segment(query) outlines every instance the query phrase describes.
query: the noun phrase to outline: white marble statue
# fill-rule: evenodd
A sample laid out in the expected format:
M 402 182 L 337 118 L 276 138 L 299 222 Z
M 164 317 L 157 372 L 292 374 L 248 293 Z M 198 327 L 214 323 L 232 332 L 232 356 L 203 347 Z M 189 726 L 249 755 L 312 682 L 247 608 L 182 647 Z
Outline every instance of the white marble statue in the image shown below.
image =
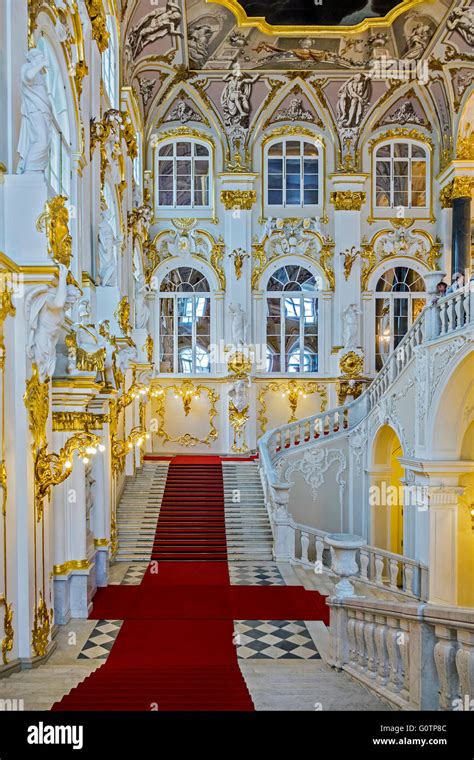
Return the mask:
M 147 297 L 149 289 L 146 283 L 145 277 L 141 272 L 136 279 L 135 288 L 135 327 L 138 329 L 143 329 L 147 327 L 150 314 L 150 310 L 147 301 Z
M 49 153 L 52 135 L 52 103 L 47 89 L 45 74 L 47 66 L 47 61 L 43 53 L 38 48 L 32 48 L 26 55 L 26 61 L 21 68 L 21 124 L 18 148 L 20 157 L 17 169 L 18 174 L 38 172 L 44 172 L 49 162 Z
M 120 350 L 118 354 L 116 359 L 116 363 L 117 367 L 121 373 L 125 375 L 130 363 L 136 361 L 138 357 L 137 350 L 135 346 L 126 346 Z
M 235 347 L 240 350 L 246 345 L 247 322 L 246 315 L 240 304 L 231 304 L 229 308 L 231 316 L 231 320 L 232 340 Z
M 238 412 L 242 412 L 248 404 L 248 385 L 246 381 L 242 379 L 239 379 L 232 385 L 229 391 L 229 397 L 235 408 Z
M 452 31 L 457 31 L 461 36 L 470 46 L 474 46 L 474 8 L 472 7 L 455 8 L 448 18 L 446 23 L 449 30 Z
M 245 128 L 248 127 L 250 112 L 250 97 L 253 83 L 258 79 L 258 75 L 251 75 L 247 72 L 242 71 L 238 62 L 235 62 L 230 73 L 224 77 L 225 86 L 221 96 L 221 102 L 224 113 L 224 119 L 226 126 L 239 125 Z
M 431 37 L 431 30 L 429 25 L 420 22 L 413 27 L 407 34 L 407 50 L 404 56 L 409 59 L 417 60 L 421 58 L 427 47 Z
M 359 317 L 361 313 L 356 304 L 351 304 L 343 311 L 343 341 L 345 349 L 352 349 L 357 347 L 359 335 Z
M 67 285 L 67 268 L 59 263 L 59 282 L 57 287 L 41 286 L 31 291 L 27 296 L 25 302 L 25 311 L 27 330 L 27 357 L 36 364 L 40 382 L 44 382 L 48 377 L 52 377 L 56 364 L 56 347 L 66 311 L 75 304 L 80 295 L 79 289 L 74 285 Z
M 100 286 L 115 286 L 117 283 L 117 271 L 116 246 L 120 241 L 120 237 L 116 236 L 112 224 L 112 213 L 110 209 L 104 207 L 102 214 L 98 232 L 99 278 Z
M 72 326 L 76 332 L 76 342 L 78 348 L 89 354 L 94 354 L 102 348 L 107 348 L 107 343 L 104 338 L 100 335 L 94 323 L 91 322 L 91 309 L 90 302 L 86 299 L 80 299 L 78 306 L 78 317 L 79 321 Z
M 339 97 L 337 105 L 337 123 L 339 127 L 354 128 L 358 128 L 360 125 L 370 102 L 371 90 L 371 82 L 369 78 L 363 74 L 357 74 L 347 81 L 339 90 Z

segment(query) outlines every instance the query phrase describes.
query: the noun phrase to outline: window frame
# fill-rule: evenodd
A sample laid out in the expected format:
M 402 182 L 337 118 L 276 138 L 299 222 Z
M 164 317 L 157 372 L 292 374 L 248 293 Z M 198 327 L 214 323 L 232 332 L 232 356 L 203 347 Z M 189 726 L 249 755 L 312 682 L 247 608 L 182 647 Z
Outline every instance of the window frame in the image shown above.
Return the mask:
M 292 136 L 286 135 L 276 137 L 268 141 L 264 146 L 262 178 L 263 182 L 262 195 L 265 209 L 273 211 L 280 210 L 289 210 L 296 214 L 305 210 L 313 210 L 321 208 L 324 203 L 324 153 L 322 141 L 317 135 L 312 136 L 300 134 Z M 288 188 L 286 187 L 287 165 L 286 145 L 290 142 L 300 142 L 299 158 L 300 162 L 300 181 L 299 185 L 300 195 L 300 202 L 296 204 L 289 203 L 286 196 Z M 304 183 L 305 172 L 304 167 L 304 143 L 308 143 L 316 148 L 317 171 L 316 175 L 317 179 L 317 203 L 305 204 L 304 199 L 305 190 Z M 269 175 L 269 160 L 273 157 L 269 155 L 269 151 L 278 144 L 282 144 L 282 204 L 270 203 L 269 196 L 270 189 Z
M 213 145 L 203 138 L 192 137 L 185 135 L 156 141 L 155 169 L 156 173 L 155 204 L 157 211 L 167 211 L 172 212 L 176 211 L 191 210 L 195 211 L 199 214 L 211 211 L 213 206 Z M 178 205 L 177 200 L 177 160 L 189 160 L 191 164 L 190 185 L 191 203 L 187 205 Z M 207 191 L 207 205 L 195 205 L 195 179 L 196 175 L 194 163 L 198 160 L 204 160 L 208 162 L 208 171 L 207 175 L 208 180 Z M 160 161 L 173 161 L 172 183 L 173 201 L 171 205 L 160 204 L 160 192 L 169 192 L 169 190 L 160 191 Z M 177 156 L 177 143 L 188 143 L 192 146 L 190 156 Z M 159 156 L 160 150 L 168 145 L 173 145 L 173 154 L 168 156 Z M 195 152 L 196 144 L 207 150 L 207 156 L 198 156 Z
M 321 313 L 321 297 L 322 293 L 321 289 L 304 290 L 304 282 L 301 290 L 268 290 L 269 283 L 279 270 L 288 266 L 297 266 L 309 273 L 317 284 L 318 276 L 299 263 L 292 263 L 288 262 L 272 273 L 267 280 L 264 297 L 265 307 L 265 337 L 267 369 L 265 374 L 276 375 L 282 375 L 301 376 L 318 373 L 320 369 L 321 351 L 320 319 Z M 279 320 L 280 370 L 272 370 L 269 366 L 269 337 L 268 329 L 269 303 L 270 299 L 279 301 Z M 315 336 L 307 335 L 305 331 L 305 319 L 306 315 L 305 304 L 307 300 L 312 302 L 315 316 L 317 350 L 314 355 L 317 368 L 305 370 L 305 355 L 312 355 L 306 344 L 306 338 Z M 294 301 L 299 299 L 299 316 L 295 314 L 295 319 L 299 317 L 299 326 L 298 337 L 294 344 L 296 350 L 286 351 L 286 344 L 287 339 L 286 330 L 286 302 L 290 299 Z M 291 358 L 299 352 L 299 371 L 291 370 Z
M 373 155 L 373 208 L 377 213 L 390 212 L 398 208 L 402 208 L 416 212 L 426 212 L 430 209 L 431 199 L 431 152 L 425 144 L 419 140 L 399 138 L 390 138 L 380 141 L 375 147 Z M 408 182 L 407 187 L 408 205 L 394 204 L 395 186 L 394 162 L 404 160 L 408 162 Z M 412 206 L 413 192 L 420 192 L 413 189 L 413 161 L 423 161 L 425 165 L 425 204 L 421 206 Z M 389 206 L 378 205 L 377 196 L 377 182 L 378 178 L 377 169 L 378 164 L 383 162 L 390 162 L 389 188 L 390 192 L 390 202 Z M 408 145 L 408 157 L 394 156 L 394 146 L 401 144 Z M 379 150 L 390 145 L 390 157 L 378 157 Z M 413 157 L 413 148 L 417 148 L 423 151 L 424 157 Z
M 119 109 L 119 84 L 117 31 L 116 18 L 111 14 L 106 14 L 106 28 L 109 34 L 109 38 L 107 47 L 102 54 L 101 61 L 101 76 L 105 92 L 112 108 Z
M 170 313 L 162 314 L 162 302 L 171 300 L 173 304 L 172 318 L 173 322 L 173 367 L 167 372 L 163 371 L 164 377 L 173 375 L 184 376 L 210 376 L 213 372 L 212 351 L 208 351 L 209 362 L 207 370 L 198 370 L 197 353 L 198 346 L 197 339 L 197 321 L 199 317 L 196 312 L 197 303 L 200 298 L 205 299 L 209 305 L 209 345 L 212 345 L 213 316 L 214 301 L 208 277 L 199 269 L 193 266 L 189 267 L 198 272 L 207 283 L 208 289 L 204 291 L 184 290 L 167 291 L 162 289 L 164 280 L 176 269 L 189 268 L 182 265 L 178 265 L 166 273 L 161 281 L 160 288 L 157 294 L 157 324 L 158 360 L 161 373 L 162 351 L 162 317 L 170 318 Z M 179 370 L 180 359 L 179 346 L 179 323 L 178 302 L 180 298 L 192 299 L 192 313 L 189 318 L 191 326 L 191 372 Z
M 386 361 L 382 362 L 380 367 L 376 359 L 383 356 L 379 350 L 379 342 L 377 304 L 380 301 L 389 301 L 389 328 L 390 343 L 386 355 L 386 360 L 397 347 L 395 344 L 395 320 L 401 316 L 395 314 L 395 302 L 406 301 L 408 305 L 407 312 L 407 330 L 403 335 L 399 336 L 398 345 L 406 334 L 416 319 L 413 315 L 413 307 L 416 300 L 424 301 L 424 307 L 428 302 L 428 295 L 423 275 L 415 269 L 408 265 L 395 264 L 384 271 L 380 273 L 375 284 L 374 295 L 374 367 L 376 372 L 380 371 L 385 365 Z M 378 283 L 393 269 L 405 269 L 410 270 L 425 284 L 425 290 L 377 290 Z

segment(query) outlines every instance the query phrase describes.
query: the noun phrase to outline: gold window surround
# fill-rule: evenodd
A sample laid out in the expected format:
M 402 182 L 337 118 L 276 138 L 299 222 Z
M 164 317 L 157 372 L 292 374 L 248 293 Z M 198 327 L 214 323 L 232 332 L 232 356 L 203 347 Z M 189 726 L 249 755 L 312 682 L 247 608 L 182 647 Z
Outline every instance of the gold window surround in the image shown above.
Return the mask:
M 395 207 L 380 208 L 375 206 L 375 184 L 376 180 L 375 167 L 375 153 L 377 148 L 381 147 L 383 143 L 402 142 L 421 143 L 428 151 L 429 172 L 427 170 L 427 192 L 429 192 L 429 205 L 421 209 L 426 212 L 425 215 L 416 215 L 416 211 L 421 211 L 414 208 L 407 209 L 410 219 L 435 223 L 433 186 L 434 182 L 434 148 L 433 139 L 417 129 L 410 129 L 403 127 L 398 127 L 390 130 L 386 130 L 368 142 L 368 153 L 370 161 L 370 215 L 367 219 L 368 224 L 372 224 L 376 222 L 390 220 L 394 217 Z
M 211 270 L 216 278 L 218 286 L 211 296 L 220 290 L 226 291 L 226 280 L 224 268 L 222 264 L 224 257 L 225 245 L 221 236 L 217 240 L 206 230 L 198 228 L 194 231 L 208 240 L 210 245 L 209 260 L 204 256 L 197 253 L 191 253 L 190 255 L 196 262 L 207 265 Z M 162 258 L 156 257 L 156 264 L 152 265 L 147 273 L 147 278 L 150 279 L 154 276 L 158 276 L 158 271 L 163 264 L 175 261 L 173 268 L 178 268 L 183 261 L 180 256 L 171 255 Z M 156 245 L 161 239 L 177 230 L 166 229 L 157 233 L 153 239 L 152 246 L 156 251 Z M 161 292 L 159 287 L 154 292 L 157 296 Z M 165 272 L 163 276 L 169 272 Z
M 248 16 L 245 10 L 237 0 L 206 0 L 206 3 L 221 5 L 234 14 L 238 27 L 249 28 L 255 28 L 263 34 L 271 36 L 321 36 L 322 31 L 330 36 L 339 36 L 343 34 L 358 34 L 379 27 L 386 27 L 402 14 L 420 4 L 423 0 L 403 0 L 383 17 L 377 18 L 368 18 L 353 26 L 328 26 L 324 25 L 314 26 L 292 25 L 273 25 L 268 23 L 264 17 Z
M 361 292 L 366 292 L 368 289 L 368 283 L 373 274 L 386 262 L 392 262 L 397 259 L 403 259 L 409 268 L 413 268 L 413 263 L 421 264 L 428 271 L 437 271 L 438 267 L 438 261 L 441 254 L 440 249 L 441 243 L 434 239 L 430 233 L 421 229 L 413 229 L 412 233 L 424 237 L 430 245 L 430 249 L 426 257 L 418 257 L 410 255 L 404 255 L 399 253 L 387 255 L 379 258 L 375 251 L 375 245 L 379 239 L 393 231 L 388 229 L 382 229 L 375 233 L 370 242 L 367 241 L 362 243 L 361 252 L 355 252 L 361 255 L 362 264 L 361 273 Z M 420 276 L 424 277 L 424 273 L 419 272 Z
M 307 234 L 314 236 L 319 242 L 321 247 L 317 258 L 310 254 L 306 253 L 303 254 L 299 253 L 289 254 L 282 256 L 275 255 L 268 258 L 264 248 L 268 238 L 266 234 L 261 243 L 252 243 L 252 256 L 253 260 L 252 264 L 251 285 L 253 293 L 260 292 L 262 279 L 270 266 L 277 262 L 282 266 L 292 263 L 292 261 L 297 261 L 303 266 L 308 266 L 308 262 L 319 269 L 319 275 L 323 274 L 326 279 L 327 288 L 321 292 L 331 293 L 334 289 L 335 285 L 335 277 L 332 265 L 335 244 L 331 237 L 323 238 L 321 234 L 311 230 Z M 293 217 L 285 217 L 289 220 Z
M 296 211 L 303 212 L 307 210 L 306 216 L 318 216 L 322 219 L 327 218 L 326 169 L 326 142 L 325 137 L 316 131 L 302 125 L 281 125 L 264 134 L 261 140 L 261 179 L 260 217 L 263 222 L 268 218 L 265 214 L 268 204 L 266 204 L 266 158 L 268 154 L 268 148 L 274 143 L 286 138 L 305 139 L 312 140 L 319 149 L 319 191 L 321 195 L 321 202 L 315 207 L 310 206 L 288 207 L 283 209 L 285 216 L 292 216 Z M 309 214 L 309 209 L 320 209 L 320 214 Z
M 215 141 L 213 136 L 194 128 L 181 126 L 157 133 L 151 138 L 152 146 L 152 159 L 153 205 L 154 223 L 161 221 L 172 221 L 183 216 L 187 213 L 195 215 L 197 211 L 199 220 L 211 221 L 214 225 L 218 221 L 216 217 L 216 184 L 215 179 L 216 173 L 215 169 L 216 159 Z M 177 207 L 176 209 L 164 208 L 164 212 L 175 212 L 171 217 L 160 214 L 158 219 L 155 215 L 159 208 L 157 202 L 157 175 L 158 147 L 167 142 L 179 141 L 180 138 L 194 142 L 204 142 L 210 149 L 210 203 L 208 207 L 195 208 L 191 207 Z

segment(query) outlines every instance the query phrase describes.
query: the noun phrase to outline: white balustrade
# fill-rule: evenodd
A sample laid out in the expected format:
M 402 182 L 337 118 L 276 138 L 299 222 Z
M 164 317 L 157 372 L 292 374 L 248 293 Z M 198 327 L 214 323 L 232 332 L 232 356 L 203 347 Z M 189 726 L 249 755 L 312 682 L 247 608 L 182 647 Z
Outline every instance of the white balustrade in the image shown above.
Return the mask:
M 428 710 L 468 710 L 474 708 L 474 610 L 442 607 L 431 605 L 421 606 L 413 602 L 394 602 L 372 599 L 352 598 L 343 600 L 333 597 L 328 600 L 331 610 L 331 629 L 333 633 L 335 658 L 330 664 L 346 671 L 397 707 L 403 709 Z

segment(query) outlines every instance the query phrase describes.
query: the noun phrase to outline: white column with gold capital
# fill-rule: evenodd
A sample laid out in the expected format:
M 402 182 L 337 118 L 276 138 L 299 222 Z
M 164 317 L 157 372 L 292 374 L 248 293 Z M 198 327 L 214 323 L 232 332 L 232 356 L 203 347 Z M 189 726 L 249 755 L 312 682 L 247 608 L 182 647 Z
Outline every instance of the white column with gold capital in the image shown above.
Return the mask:
M 254 186 L 258 177 L 255 173 L 244 171 L 234 172 L 220 174 L 221 185 L 220 198 L 224 217 L 225 266 L 226 280 L 224 334 L 224 344 L 231 347 L 231 351 L 227 356 L 228 360 L 233 353 L 256 341 L 255 336 L 250 334 L 252 304 L 251 299 L 251 285 L 252 209 L 258 198 Z M 240 395 L 241 401 L 235 403 L 245 409 L 246 403 L 242 393 L 250 399 L 250 390 L 240 389 L 234 385 L 227 388 L 227 393 Z M 228 421 L 227 430 L 226 450 L 230 452 L 234 444 L 234 430 Z M 235 448 L 241 449 L 243 454 L 248 444 L 244 441 L 248 437 L 247 424 L 242 431 L 240 445 L 235 444 Z M 226 409 L 229 413 L 230 395 L 225 402 Z
M 333 348 L 340 348 L 338 356 L 343 353 L 343 349 L 362 347 L 360 322 L 357 339 L 357 346 L 351 346 L 345 345 L 344 331 L 345 313 L 347 308 L 353 304 L 361 312 L 361 303 L 360 273 L 361 267 L 360 258 L 357 254 L 361 247 L 362 210 L 366 202 L 366 176 L 362 174 L 338 174 L 332 176 L 332 191 L 330 196 L 334 217 L 334 259 L 335 287 L 333 313 Z M 336 365 L 333 369 L 337 373 L 339 369 Z

